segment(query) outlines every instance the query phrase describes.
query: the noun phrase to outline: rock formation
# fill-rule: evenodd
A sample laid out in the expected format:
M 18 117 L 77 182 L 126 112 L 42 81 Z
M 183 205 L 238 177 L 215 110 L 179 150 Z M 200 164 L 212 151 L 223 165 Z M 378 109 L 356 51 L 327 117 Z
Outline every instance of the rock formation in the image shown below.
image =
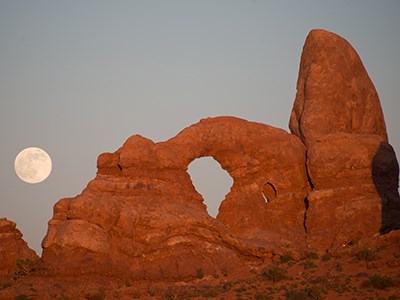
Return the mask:
M 54 216 L 49 222 L 48 232 L 42 244 L 43 248 L 40 269 L 45 276 L 83 276 L 93 274 L 121 278 L 159 280 L 179 280 L 195 278 L 200 270 L 207 275 L 258 264 L 271 259 L 278 254 L 312 249 L 321 251 L 400 228 L 400 198 L 398 192 L 399 167 L 393 148 L 389 145 L 382 111 L 376 91 L 356 52 L 344 39 L 328 31 L 314 30 L 308 36 L 302 53 L 296 96 L 290 120 L 291 134 L 281 129 L 232 117 L 207 118 L 187 128 L 168 141 L 156 143 L 138 135 L 131 136 L 117 152 L 101 154 L 98 159 L 96 176 L 78 197 L 60 200 L 54 207 Z M 221 204 L 216 220 L 209 216 L 201 196 L 196 191 L 187 172 L 188 166 L 194 159 L 211 155 L 234 180 L 232 188 Z M 33 255 L 27 248 L 14 224 L 2 218 L 0 224 L 1 272 L 11 273 L 17 259 Z
M 22 235 L 20 231 L 16 228 L 16 224 L 10 221 L 5 218 L 0 218 L 0 275 L 13 275 L 17 270 L 17 261 L 27 259 L 32 260 L 33 262 L 38 260 L 38 258 L 34 251 L 29 248 L 26 242 L 22 239 Z
M 400 227 L 400 199 L 397 191 L 398 185 L 398 165 L 394 151 L 388 143 L 386 129 L 382 111 L 377 93 L 358 55 L 348 42 L 335 34 L 321 30 L 312 30 L 306 40 L 301 59 L 296 98 L 294 103 L 289 125 L 291 132 L 301 138 L 307 148 L 307 170 L 313 190 L 308 197 L 307 228 L 312 238 L 316 238 L 320 247 L 322 243 L 339 245 L 364 236 L 370 236 L 379 231 L 386 232 Z
M 204 120 L 184 130 L 171 140 L 157 143 L 137 135 L 130 137 L 121 148 L 114 153 L 106 153 L 99 156 L 97 176 L 78 197 L 62 200 L 55 205 L 53 218 L 49 223 L 48 233 L 43 243 L 43 260 L 52 273 L 88 273 L 98 271 L 116 274 L 128 274 L 134 278 L 157 279 L 173 279 L 194 277 L 198 268 L 210 274 L 240 266 L 244 255 L 254 258 L 271 255 L 270 250 L 284 239 L 286 243 L 291 243 L 290 237 L 303 236 L 304 199 L 309 190 L 305 167 L 305 148 L 298 138 L 280 129 L 231 117 L 219 117 Z M 210 218 L 200 196 L 196 191 L 187 172 L 188 165 L 195 159 L 204 156 L 213 156 L 232 177 L 234 182 L 230 192 L 221 205 L 217 219 Z M 269 195 L 270 200 L 267 204 L 264 199 L 268 191 L 266 185 L 274 188 L 275 192 Z
M 357 53 L 347 41 L 336 34 L 323 30 L 312 30 L 306 39 L 301 58 L 296 97 L 293 107 L 289 124 L 291 132 L 301 138 L 305 146 L 310 146 L 321 137 L 334 133 L 371 134 L 380 136 L 382 140 L 387 141 L 386 127 L 379 99 L 376 90 Z

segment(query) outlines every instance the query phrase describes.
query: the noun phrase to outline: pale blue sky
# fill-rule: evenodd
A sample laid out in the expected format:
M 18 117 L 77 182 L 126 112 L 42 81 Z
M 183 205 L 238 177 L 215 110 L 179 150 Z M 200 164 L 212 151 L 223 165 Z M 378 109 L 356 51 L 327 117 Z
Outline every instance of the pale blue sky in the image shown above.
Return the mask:
M 1 141 L 0 170 L 0 216 L 16 221 L 29 245 L 40 253 L 40 243 L 46 232 L 48 220 L 52 217 L 52 207 L 60 198 L 76 196 L 95 175 L 97 156 L 101 153 L 118 149 L 129 136 L 137 133 L 157 141 L 167 140 L 189 125 L 209 116 L 230 115 L 275 126 L 288 130 L 288 121 L 294 98 L 300 57 L 305 38 L 311 29 L 320 28 L 332 31 L 346 38 L 359 53 L 378 91 L 383 108 L 391 143 L 400 154 L 399 128 L 400 62 L 400 1 L 262 1 L 258 0 L 228 1 L 209 0 L 153 1 L 36 1 L 0 0 L 0 135 Z M 20 150 L 29 146 L 41 147 L 49 153 L 53 161 L 53 172 L 43 184 L 29 185 L 17 179 L 13 167 L 14 159 Z M 217 208 L 221 197 L 217 194 L 227 193 L 226 181 L 210 174 L 207 169 L 199 171 L 198 177 L 212 181 L 203 183 L 210 192 Z

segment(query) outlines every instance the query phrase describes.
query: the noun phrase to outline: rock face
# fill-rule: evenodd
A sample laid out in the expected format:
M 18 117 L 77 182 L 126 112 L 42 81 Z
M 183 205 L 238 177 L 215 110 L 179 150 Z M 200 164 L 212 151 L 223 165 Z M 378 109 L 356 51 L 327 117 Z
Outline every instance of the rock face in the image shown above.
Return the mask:
M 322 30 L 312 30 L 305 41 L 301 58 L 296 97 L 292 111 L 289 125 L 291 132 L 301 138 L 305 145 L 309 147 L 321 137 L 335 133 L 368 134 L 378 135 L 387 142 L 386 128 L 380 102 L 376 90 L 357 53 L 347 41 L 334 33 Z
M 358 55 L 348 42 L 335 34 L 321 30 L 313 30 L 307 37 L 302 54 L 296 96 L 289 124 L 292 133 L 300 137 L 307 147 L 307 170 L 313 190 L 308 196 L 307 230 L 319 245 L 339 245 L 363 236 L 370 236 L 379 231 L 386 232 L 400 227 L 400 199 L 398 193 L 398 165 L 394 151 L 387 142 L 387 134 L 382 111 L 377 93 Z
M 16 264 L 18 260 L 29 259 L 37 262 L 38 258 L 34 251 L 29 248 L 26 242 L 22 239 L 22 235 L 20 231 L 16 228 L 16 224 L 10 221 L 5 218 L 0 218 L 0 275 L 12 275 L 16 270 Z
M 47 268 L 54 273 L 71 274 L 97 272 L 107 272 L 119 276 L 125 274 L 133 278 L 158 279 L 177 279 L 195 277 L 198 268 L 209 274 L 240 266 L 244 256 L 255 259 L 272 254 L 267 250 L 279 244 L 284 236 L 285 243 L 290 243 L 290 237 L 303 237 L 304 199 L 309 190 L 305 166 L 305 148 L 298 138 L 280 129 L 231 117 L 219 117 L 204 120 L 185 129 L 175 137 L 165 142 L 157 143 L 137 135 L 128 139 L 122 147 L 114 153 L 106 153 L 99 156 L 97 176 L 78 197 L 59 201 L 55 206 L 53 219 L 49 223 L 48 233 L 43 242 L 43 260 Z M 234 182 L 230 192 L 221 205 L 218 217 L 214 219 L 208 215 L 201 195 L 197 193 L 187 172 L 188 166 L 194 159 L 211 155 L 232 177 Z M 269 197 L 269 202 L 264 201 L 264 197 Z

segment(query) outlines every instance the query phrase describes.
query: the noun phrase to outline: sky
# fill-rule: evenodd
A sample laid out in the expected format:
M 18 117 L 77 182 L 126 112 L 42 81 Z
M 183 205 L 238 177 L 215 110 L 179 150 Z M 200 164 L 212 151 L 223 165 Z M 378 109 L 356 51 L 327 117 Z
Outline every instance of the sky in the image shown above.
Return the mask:
M 396 152 L 400 153 L 399 127 L 400 63 L 400 1 L 337 0 L 332 1 L 190 0 L 103 1 L 99 0 L 44 1 L 0 0 L 0 217 L 5 217 L 17 223 L 30 247 L 41 254 L 41 242 L 47 231 L 47 222 L 52 218 L 53 206 L 59 199 L 79 195 L 96 173 L 96 163 L 99 153 L 116 151 L 130 135 L 139 134 L 157 142 L 169 139 L 186 127 L 206 117 L 228 115 L 263 123 L 288 130 L 288 122 L 295 95 L 300 57 L 305 38 L 310 30 L 318 28 L 335 32 L 349 41 L 359 54 L 379 94 L 384 113 L 390 141 Z M 193 162 L 188 169 L 196 187 L 203 195 L 211 213 L 215 215 L 219 205 L 233 182 L 212 158 L 203 158 Z M 19 151 L 30 146 L 41 147 L 52 157 L 53 171 L 43 183 L 33 185 L 22 182 L 14 172 L 14 160 Z

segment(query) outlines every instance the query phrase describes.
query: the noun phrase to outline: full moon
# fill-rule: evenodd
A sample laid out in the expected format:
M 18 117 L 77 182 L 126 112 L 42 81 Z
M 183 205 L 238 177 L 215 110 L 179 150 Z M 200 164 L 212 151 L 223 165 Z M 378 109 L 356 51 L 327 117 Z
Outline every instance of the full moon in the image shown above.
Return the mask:
M 43 150 L 39 148 L 35 147 L 30 147 L 23 150 L 16 156 L 14 164 L 16 175 L 22 180 L 28 183 L 33 184 L 39 183 L 43 181 L 48 177 L 51 172 L 52 168 L 52 162 L 50 156 Z

